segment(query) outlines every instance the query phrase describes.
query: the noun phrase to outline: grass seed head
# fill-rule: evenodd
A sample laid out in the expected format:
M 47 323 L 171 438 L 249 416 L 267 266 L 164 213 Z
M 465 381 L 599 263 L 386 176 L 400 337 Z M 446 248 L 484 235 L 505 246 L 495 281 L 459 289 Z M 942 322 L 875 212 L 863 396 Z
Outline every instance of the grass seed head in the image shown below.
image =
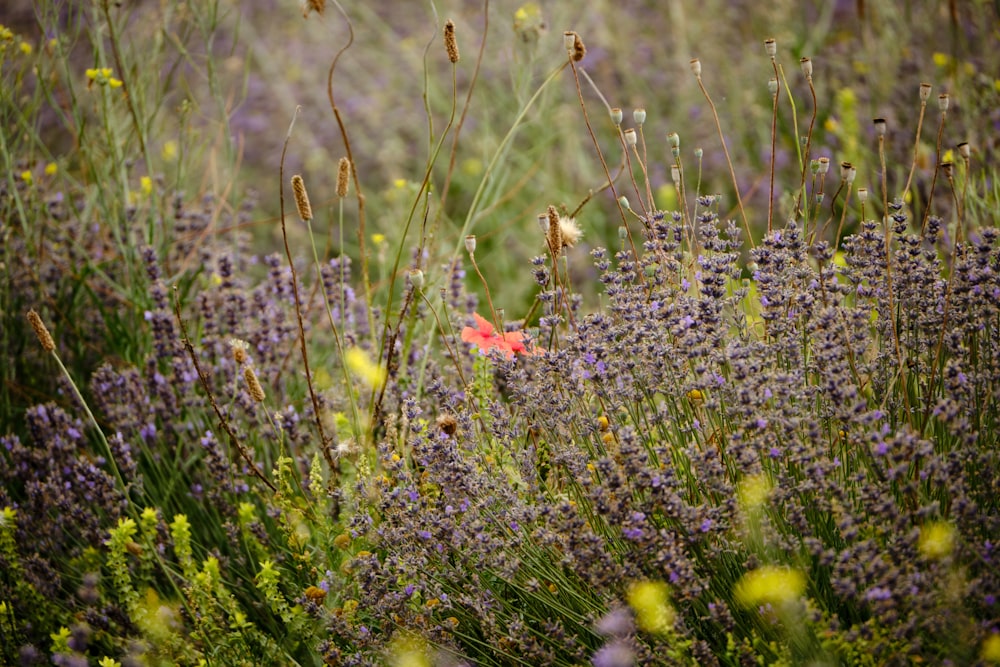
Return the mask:
M 448 58 L 451 63 L 454 64 L 459 63 L 460 55 L 455 32 L 455 25 L 453 21 L 449 19 L 444 26 L 444 43 Z
M 313 217 L 312 210 L 302 176 L 297 174 L 292 177 L 291 182 L 296 206 L 300 217 L 303 222 L 311 221 Z

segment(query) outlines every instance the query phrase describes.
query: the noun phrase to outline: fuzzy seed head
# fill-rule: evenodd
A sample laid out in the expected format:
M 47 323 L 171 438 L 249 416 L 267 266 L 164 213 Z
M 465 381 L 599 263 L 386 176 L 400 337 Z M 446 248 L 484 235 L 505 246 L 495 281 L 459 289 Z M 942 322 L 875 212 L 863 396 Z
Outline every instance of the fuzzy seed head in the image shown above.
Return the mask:
M 301 220 L 305 222 L 311 221 L 313 217 L 308 196 L 302 176 L 297 174 L 292 176 L 291 182 L 296 206 Z
M 562 247 L 572 247 L 577 244 L 582 235 L 582 231 L 574 218 L 568 217 L 560 217 L 559 222 L 559 229 L 562 245 Z
M 455 33 L 455 25 L 453 21 L 449 19 L 444 26 L 444 42 L 449 61 L 453 64 L 458 63 L 460 56 Z
M 254 401 L 259 403 L 265 401 L 265 393 L 252 366 L 248 366 L 244 368 L 244 378 L 247 384 L 248 391 L 251 397 Z
M 27 318 L 37 337 L 44 351 L 51 352 L 55 350 L 55 343 L 50 333 L 38 313 L 33 308 L 27 312 Z
M 248 356 L 247 352 L 249 347 L 248 343 L 243 340 L 234 338 L 229 341 L 233 359 L 236 363 L 242 365 L 248 360 Z
M 341 157 L 338 163 L 338 170 L 336 192 L 338 197 L 342 198 L 346 197 L 348 191 L 350 172 L 350 161 L 345 157 Z

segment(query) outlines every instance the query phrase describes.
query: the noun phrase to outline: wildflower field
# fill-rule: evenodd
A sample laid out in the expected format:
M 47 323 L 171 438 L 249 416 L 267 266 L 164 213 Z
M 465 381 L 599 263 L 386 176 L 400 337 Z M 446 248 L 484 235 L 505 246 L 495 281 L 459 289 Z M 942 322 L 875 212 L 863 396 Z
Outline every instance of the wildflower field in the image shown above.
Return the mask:
M 12 0 L 0 13 L 0 596 L 0 665 L 388 665 L 402 667 L 478 665 L 1000 665 L 1000 28 L 996 2 L 604 2 L 468 2 Z

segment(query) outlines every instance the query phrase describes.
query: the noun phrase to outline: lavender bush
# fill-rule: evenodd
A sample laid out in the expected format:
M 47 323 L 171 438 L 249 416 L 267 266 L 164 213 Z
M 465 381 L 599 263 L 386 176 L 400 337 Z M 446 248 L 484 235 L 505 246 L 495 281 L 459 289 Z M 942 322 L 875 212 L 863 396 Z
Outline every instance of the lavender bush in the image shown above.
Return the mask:
M 477 172 L 457 167 L 464 121 L 479 70 L 455 22 L 444 23 L 435 50 L 448 92 L 428 104 L 427 162 L 410 181 L 366 197 L 363 167 L 330 72 L 329 101 L 344 150 L 328 194 L 291 169 L 299 120 L 293 113 L 277 167 L 280 240 L 251 238 L 255 192 L 184 194 L 203 164 L 169 136 L 156 104 L 171 94 L 140 70 L 128 16 L 99 3 L 77 16 L 55 8 L 38 12 L 40 26 L 73 24 L 97 54 L 99 67 L 74 70 L 69 30 L 39 46 L 0 27 L 2 80 L 28 102 L 1 108 L 22 131 L 2 133 L 3 340 L 6 359 L 0 463 L 0 660 L 4 664 L 117 665 L 520 665 L 987 664 L 1000 662 L 998 459 L 1000 262 L 994 146 L 948 143 L 951 95 L 932 96 L 930 83 L 914 87 L 905 107 L 919 114 L 915 143 L 876 117 L 870 130 L 822 126 L 809 57 L 786 73 L 779 42 L 766 40 L 759 68 L 774 75 L 761 106 L 771 147 L 756 176 L 764 197 L 740 183 L 749 167 L 726 137 L 701 61 L 687 63 L 719 148 L 691 149 L 678 133 L 653 140 L 645 110 L 608 109 L 586 71 L 589 45 L 575 32 L 564 33 L 559 61 L 524 99 Z M 509 271 L 486 214 L 519 196 L 502 162 L 531 155 L 516 138 L 560 81 L 602 184 L 571 206 L 553 198 L 529 216 L 534 238 Z M 156 42 L 156 54 L 184 82 L 200 56 L 213 63 L 214 36 L 237 39 L 219 25 L 216 5 L 192 3 L 191 15 L 159 17 L 175 41 Z M 514 11 L 515 36 L 558 53 L 533 4 Z M 59 158 L 38 119 L 53 114 L 79 145 L 79 159 Z M 308 2 L 307 20 L 349 20 L 321 2 Z M 205 162 L 223 157 L 236 175 L 236 152 L 222 147 Z M 226 99 L 212 64 L 208 98 Z

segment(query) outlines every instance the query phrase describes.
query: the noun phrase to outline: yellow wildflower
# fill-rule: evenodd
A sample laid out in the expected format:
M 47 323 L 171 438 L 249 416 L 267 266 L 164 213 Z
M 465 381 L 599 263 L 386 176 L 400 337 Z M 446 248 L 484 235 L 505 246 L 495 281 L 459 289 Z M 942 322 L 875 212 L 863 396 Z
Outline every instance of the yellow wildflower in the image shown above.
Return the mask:
M 667 632 L 672 628 L 676 619 L 676 613 L 669 601 L 669 590 L 667 584 L 661 581 L 645 581 L 633 583 L 629 588 L 626 595 L 628 603 L 635 613 L 638 627 L 645 632 L 660 634 Z
M 161 149 L 161 155 L 164 160 L 168 162 L 172 162 L 177 158 L 178 152 L 178 145 L 176 141 L 172 140 L 168 140 L 163 145 Z
M 918 543 L 918 548 L 923 555 L 931 559 L 940 559 L 950 555 L 954 547 L 956 530 L 952 525 L 944 521 L 935 521 L 921 527 Z
M 360 348 L 355 347 L 348 350 L 345 354 L 345 364 L 352 374 L 358 377 L 369 386 L 376 389 L 382 386 L 385 381 L 387 373 L 385 368 L 374 362 L 364 350 Z
M 805 576 L 799 571 L 784 567 L 764 566 L 746 573 L 737 583 L 734 590 L 736 600 L 745 607 L 750 608 L 767 603 L 778 605 L 795 601 L 804 593 L 806 585 Z
M 981 648 L 981 656 L 984 661 L 996 664 L 1000 662 L 1000 634 L 994 633 L 987 637 L 984 641 Z

